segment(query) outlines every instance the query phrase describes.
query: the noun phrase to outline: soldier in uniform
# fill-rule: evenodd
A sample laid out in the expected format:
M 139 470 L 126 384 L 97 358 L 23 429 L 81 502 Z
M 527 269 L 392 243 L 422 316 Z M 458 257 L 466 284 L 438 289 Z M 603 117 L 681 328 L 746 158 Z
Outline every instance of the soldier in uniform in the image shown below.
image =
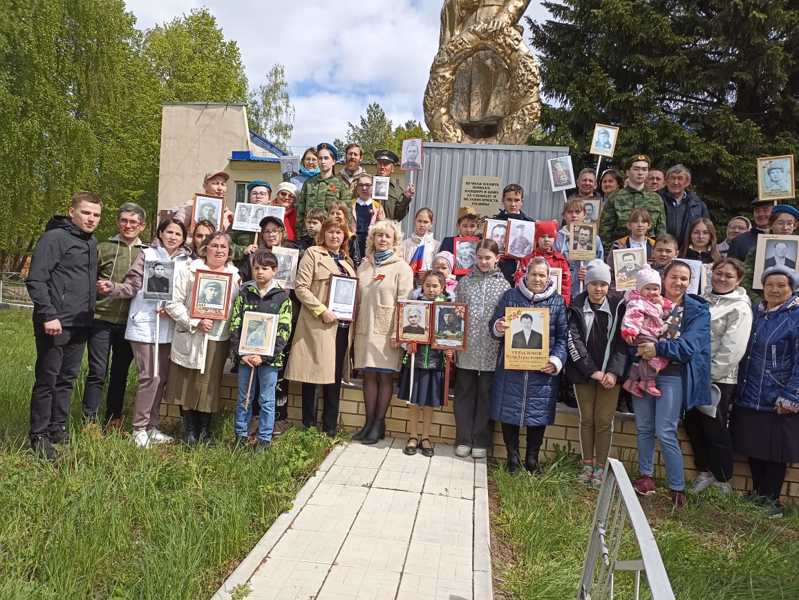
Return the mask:
M 327 211 L 332 202 L 343 202 L 347 207 L 351 205 L 352 198 L 350 187 L 345 181 L 335 174 L 334 165 L 338 158 L 338 151 L 334 145 L 327 143 L 321 143 L 316 147 L 319 163 L 320 173 L 306 180 L 302 188 L 297 205 L 297 227 L 304 227 L 305 214 L 312 208 L 317 208 Z
M 384 203 L 383 207 L 387 219 L 401 221 L 408 214 L 411 201 L 415 193 L 415 185 L 408 185 L 403 191 L 397 182 L 392 178 L 390 184 L 388 198 Z M 394 171 L 395 166 L 399 161 L 399 157 L 393 152 L 389 150 L 378 150 L 373 154 L 377 164 L 376 176 L 391 177 Z

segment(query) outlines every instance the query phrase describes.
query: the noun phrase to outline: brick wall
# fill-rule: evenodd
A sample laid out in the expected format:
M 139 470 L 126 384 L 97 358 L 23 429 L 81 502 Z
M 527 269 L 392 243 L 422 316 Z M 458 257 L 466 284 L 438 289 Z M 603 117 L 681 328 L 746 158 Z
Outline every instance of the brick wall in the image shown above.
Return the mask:
M 543 450 L 544 455 L 552 456 L 558 448 L 574 453 L 580 454 L 578 411 L 558 403 L 558 410 L 554 424 L 547 427 Z M 637 473 L 636 429 L 632 415 L 617 415 L 614 425 L 612 456 L 622 460 L 634 479 Z M 340 426 L 347 431 L 355 431 L 363 425 L 365 415 L 360 385 L 348 385 L 343 387 L 340 405 Z M 452 401 L 446 406 L 434 412 L 431 434 L 435 442 L 454 444 L 455 426 Z M 386 422 L 387 434 L 397 437 L 407 436 L 408 409 L 405 402 L 394 397 L 388 412 Z M 732 485 L 737 490 L 746 491 L 751 488 L 749 469 L 745 459 L 736 456 Z M 225 374 L 220 392 L 227 409 L 234 410 L 238 391 L 236 375 Z M 683 452 L 686 480 L 691 481 L 696 475 L 691 448 L 684 430 L 680 428 L 678 435 Z M 788 471 L 783 493 L 787 498 L 799 499 L 799 465 L 793 465 Z M 289 400 L 289 420 L 298 424 L 301 420 L 301 407 L 300 388 L 298 384 L 291 384 Z M 506 455 L 501 433 L 497 425 L 494 435 L 493 457 L 504 459 Z M 174 405 L 161 405 L 161 416 L 166 419 L 179 417 L 179 408 Z M 665 468 L 660 451 L 656 449 L 656 477 L 665 478 Z M 521 446 L 525 446 L 525 436 L 522 432 Z

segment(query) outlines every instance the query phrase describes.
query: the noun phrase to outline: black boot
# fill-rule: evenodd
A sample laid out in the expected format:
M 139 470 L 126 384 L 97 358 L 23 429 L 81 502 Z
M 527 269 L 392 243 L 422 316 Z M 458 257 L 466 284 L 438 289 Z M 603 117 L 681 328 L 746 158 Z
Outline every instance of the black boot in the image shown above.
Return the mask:
M 385 419 L 381 419 L 379 422 L 380 427 L 379 428 L 379 438 L 380 440 L 385 439 Z
M 197 415 L 196 411 L 190 410 L 183 410 L 183 424 L 184 442 L 189 445 L 192 446 L 196 444 L 198 440 L 197 423 Z
M 506 466 L 508 473 L 512 475 L 518 473 L 521 468 L 521 460 L 518 451 L 514 449 L 507 448 L 507 461 Z
M 384 419 L 375 419 L 372 426 L 364 437 L 360 440 L 362 444 L 367 445 L 372 445 L 377 443 L 381 439 L 380 436 L 381 429 L 383 432 L 385 427 L 384 423 Z
M 203 443 L 208 445 L 212 444 L 211 425 L 212 413 L 198 412 L 199 429 L 198 438 L 198 443 Z
M 354 441 L 359 441 L 363 439 L 367 435 L 369 431 L 372 427 L 374 423 L 374 419 L 367 415 L 365 423 L 363 427 L 355 433 L 353 434 L 352 439 Z
M 538 449 L 528 447 L 526 450 L 525 468 L 529 473 L 534 474 L 539 474 L 541 470 L 538 459 Z

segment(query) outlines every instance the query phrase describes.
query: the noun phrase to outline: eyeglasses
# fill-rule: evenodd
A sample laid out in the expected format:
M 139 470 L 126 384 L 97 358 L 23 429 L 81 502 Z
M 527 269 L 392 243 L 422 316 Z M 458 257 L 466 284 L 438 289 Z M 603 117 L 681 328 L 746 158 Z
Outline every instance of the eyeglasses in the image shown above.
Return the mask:
M 119 224 L 124 226 L 128 226 L 135 227 L 140 225 L 140 221 L 137 219 L 119 219 Z
M 369 183 L 360 183 L 359 182 L 358 187 L 369 188 L 373 187 L 373 184 Z
M 259 196 L 257 197 L 264 196 L 268 196 L 270 195 L 268 191 L 254 191 L 250 193 L 250 196 Z

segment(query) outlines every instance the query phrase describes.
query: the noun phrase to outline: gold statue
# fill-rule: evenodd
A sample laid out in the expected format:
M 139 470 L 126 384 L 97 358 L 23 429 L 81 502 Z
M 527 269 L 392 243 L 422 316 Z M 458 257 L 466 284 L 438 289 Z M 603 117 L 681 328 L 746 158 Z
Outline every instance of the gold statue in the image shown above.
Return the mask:
M 524 43 L 518 22 L 531 0 L 445 0 L 441 15 L 441 32 L 438 52 L 432 64 L 424 101 L 425 118 L 434 140 L 444 142 L 491 144 L 525 144 L 540 117 L 539 75 L 537 62 Z

